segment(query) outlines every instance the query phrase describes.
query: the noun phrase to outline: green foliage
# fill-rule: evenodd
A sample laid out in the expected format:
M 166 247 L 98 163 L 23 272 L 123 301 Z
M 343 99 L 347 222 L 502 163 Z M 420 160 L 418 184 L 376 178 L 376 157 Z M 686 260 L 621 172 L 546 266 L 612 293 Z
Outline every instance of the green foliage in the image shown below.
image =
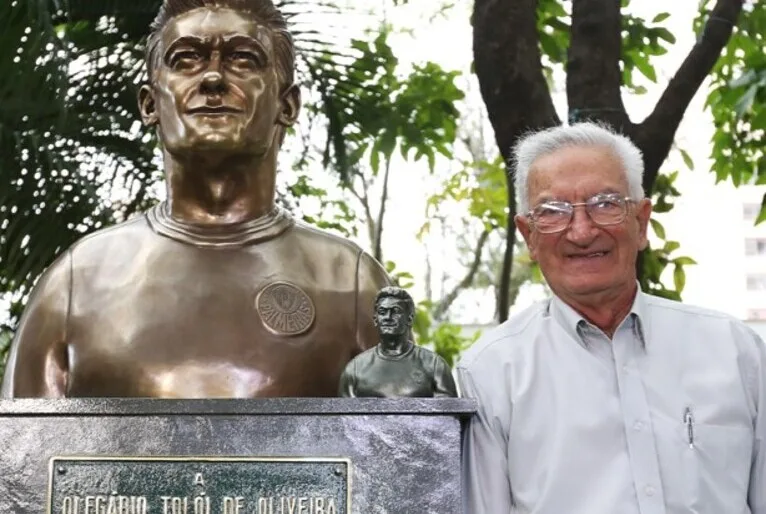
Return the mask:
M 639 95 L 646 91 L 644 87 L 635 84 L 635 75 L 636 71 L 652 82 L 657 82 L 656 70 L 651 61 L 653 57 L 663 55 L 668 52 L 668 47 L 675 44 L 676 40 L 672 33 L 660 24 L 669 18 L 670 14 L 663 12 L 655 16 L 648 25 L 644 19 L 628 14 L 623 14 L 622 21 L 622 59 L 623 85 L 630 91 Z
M 657 296 L 680 301 L 686 282 L 685 266 L 697 264 L 694 260 L 687 256 L 677 256 L 676 253 L 681 245 L 676 241 L 668 239 L 663 225 L 653 217 L 649 223 L 655 235 L 661 241 L 661 245 L 655 248 L 650 245 L 647 249 L 642 252 L 639 260 L 641 267 L 639 280 L 643 291 Z M 667 175 L 658 176 L 652 197 L 654 208 L 654 213 L 667 213 L 673 208 L 673 201 L 679 197 L 680 193 L 673 184 L 679 173 L 674 172 Z M 672 267 L 673 279 L 673 288 L 668 288 L 662 283 L 661 278 L 668 267 Z M 689 158 L 687 165 L 691 163 Z
M 713 71 L 711 89 L 706 102 L 713 117 L 716 129 L 713 139 L 712 155 L 717 181 L 730 180 L 737 186 L 741 184 L 766 184 L 766 158 L 764 154 L 764 142 L 766 138 L 766 52 L 766 2 L 756 2 L 746 5 L 737 28 Z M 715 20 L 708 21 L 704 15 L 697 22 L 697 31 L 704 30 L 705 23 L 715 23 Z M 756 222 L 766 219 L 766 212 L 762 210 Z M 711 2 L 703 2 L 704 8 Z
M 418 344 L 430 347 L 446 361 L 450 366 L 454 365 L 460 353 L 466 349 L 478 339 L 479 333 L 471 337 L 464 337 L 461 326 L 447 322 L 438 322 L 433 319 L 432 314 L 434 305 L 430 302 L 424 301 L 417 304 L 413 329 Z
M 493 162 L 481 161 L 474 162 L 462 161 L 460 170 L 452 174 L 444 183 L 441 191 L 431 196 L 427 202 L 426 219 L 435 218 L 446 202 L 457 203 L 460 208 L 466 208 L 472 219 L 479 220 L 488 231 L 504 227 L 506 218 L 506 194 L 505 190 L 506 176 L 506 166 L 500 155 Z M 427 221 L 420 231 L 421 238 L 429 229 L 431 223 Z
M 366 166 L 362 160 L 366 157 L 373 176 L 378 175 L 382 163 L 388 163 L 398 145 L 403 158 L 418 161 L 423 158 L 427 160 L 429 169 L 433 171 L 437 153 L 450 158 L 450 145 L 454 142 L 459 113 L 455 105 L 465 94 L 454 84 L 459 72 L 444 70 L 433 62 L 415 66 L 411 73 L 403 76 L 397 59 L 387 41 L 390 30 L 384 27 L 372 42 L 356 40 L 351 44 L 359 54 L 346 71 L 352 84 L 347 83 L 336 68 L 319 69 L 314 78 L 320 86 L 323 96 L 322 106 L 330 124 L 325 155 L 325 165 L 331 165 L 339 172 L 344 185 L 350 185 L 354 176 L 362 173 Z M 347 93 L 336 101 L 331 98 L 340 87 Z

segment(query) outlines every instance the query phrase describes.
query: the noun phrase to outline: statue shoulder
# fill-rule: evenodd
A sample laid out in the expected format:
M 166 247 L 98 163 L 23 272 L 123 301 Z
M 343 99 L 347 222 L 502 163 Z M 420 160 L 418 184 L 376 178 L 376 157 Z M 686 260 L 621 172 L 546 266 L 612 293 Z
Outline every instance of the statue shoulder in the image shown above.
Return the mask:
M 350 257 L 356 257 L 362 250 L 357 244 L 350 240 L 322 229 L 309 225 L 304 222 L 296 220 L 294 225 L 289 231 L 289 236 L 306 242 L 313 247 L 320 246 L 327 250 L 331 249 L 339 253 L 348 255 Z
M 91 261 L 87 257 L 91 255 L 102 254 L 107 251 L 128 252 L 134 251 L 141 246 L 140 242 L 159 237 L 148 224 L 144 215 L 139 215 L 125 221 L 96 231 L 85 236 L 73 244 L 70 248 L 73 258 L 73 266 L 76 267 L 81 258 L 86 257 L 85 261 Z

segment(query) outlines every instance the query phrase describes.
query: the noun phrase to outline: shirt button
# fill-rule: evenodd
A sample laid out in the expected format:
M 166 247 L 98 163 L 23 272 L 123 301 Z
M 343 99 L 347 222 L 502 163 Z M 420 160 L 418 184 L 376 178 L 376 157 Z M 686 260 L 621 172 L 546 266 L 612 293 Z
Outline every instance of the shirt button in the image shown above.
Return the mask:
M 655 493 L 655 489 L 653 486 L 649 485 L 644 488 L 645 495 L 650 497 L 654 495 Z
M 633 425 L 633 427 L 635 431 L 639 431 L 643 430 L 644 426 L 644 425 L 642 422 L 638 421 Z

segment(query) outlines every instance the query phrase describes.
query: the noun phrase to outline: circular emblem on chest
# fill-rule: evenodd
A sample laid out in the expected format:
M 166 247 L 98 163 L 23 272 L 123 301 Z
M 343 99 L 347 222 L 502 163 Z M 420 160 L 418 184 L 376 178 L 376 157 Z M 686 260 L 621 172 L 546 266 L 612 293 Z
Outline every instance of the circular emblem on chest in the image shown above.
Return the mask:
M 297 335 L 306 332 L 314 322 L 315 316 L 315 308 L 309 296 L 295 285 L 285 282 L 275 282 L 262 289 L 257 295 L 255 301 L 256 308 L 265 326 L 270 332 L 280 335 Z

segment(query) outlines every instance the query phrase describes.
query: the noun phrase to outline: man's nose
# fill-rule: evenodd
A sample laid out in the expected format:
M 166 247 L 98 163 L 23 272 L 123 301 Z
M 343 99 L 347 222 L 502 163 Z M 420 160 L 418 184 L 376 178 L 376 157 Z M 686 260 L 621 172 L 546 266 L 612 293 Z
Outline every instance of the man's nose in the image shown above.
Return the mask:
M 574 209 L 572 220 L 567 230 L 566 235 L 567 239 L 577 244 L 588 244 L 595 238 L 598 233 L 597 227 L 583 206 L 579 206 Z

